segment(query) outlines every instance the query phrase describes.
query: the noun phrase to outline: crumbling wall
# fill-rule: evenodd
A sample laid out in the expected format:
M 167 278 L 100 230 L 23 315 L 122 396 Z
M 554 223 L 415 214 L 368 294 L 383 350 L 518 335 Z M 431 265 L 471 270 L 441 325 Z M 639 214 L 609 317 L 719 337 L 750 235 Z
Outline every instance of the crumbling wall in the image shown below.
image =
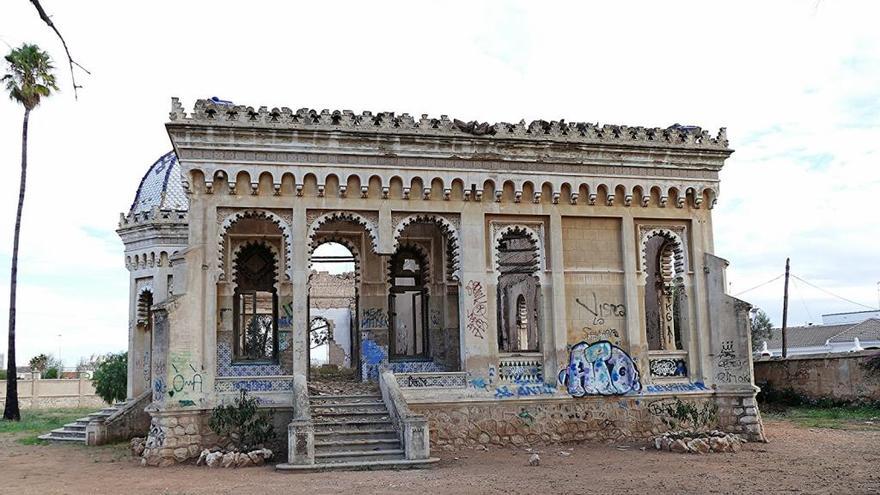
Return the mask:
M 791 356 L 786 359 L 779 357 L 756 359 L 754 363 L 755 381 L 760 386 L 768 385 L 776 390 L 790 388 L 804 397 L 816 400 L 825 398 L 842 401 L 880 401 L 880 373 L 872 372 L 863 365 L 876 354 L 876 350 L 863 352 L 832 355 L 800 356 Z

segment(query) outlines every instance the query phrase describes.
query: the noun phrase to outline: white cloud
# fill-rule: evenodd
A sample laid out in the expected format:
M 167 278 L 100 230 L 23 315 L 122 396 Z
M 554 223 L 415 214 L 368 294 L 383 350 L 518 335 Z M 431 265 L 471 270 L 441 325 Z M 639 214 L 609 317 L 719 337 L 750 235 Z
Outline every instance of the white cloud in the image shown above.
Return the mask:
M 43 350 L 58 328 L 67 328 L 80 353 L 125 347 L 127 278 L 114 232 L 119 212 L 127 209 L 141 175 L 153 160 L 170 148 L 164 128 L 171 96 L 179 96 L 190 106 L 195 98 L 215 95 L 246 104 L 441 114 L 484 121 L 544 118 L 662 126 L 677 122 L 727 128 L 736 151 L 722 174 L 722 194 L 715 216 L 716 253 L 731 260 L 729 278 L 735 293 L 780 274 L 785 256 L 792 256 L 795 273 L 854 300 L 872 304 L 879 273 L 875 246 L 880 245 L 880 222 L 875 204 L 880 190 L 877 131 L 880 126 L 880 45 L 875 26 L 880 7 L 876 2 L 626 2 L 517 3 L 500 8 L 495 2 L 348 2 L 292 3 L 176 2 L 165 0 L 113 8 L 104 3 L 55 2 L 47 6 L 78 59 L 94 73 L 81 79 L 80 101 L 74 102 L 59 44 L 26 1 L 6 4 L 0 22 L 0 39 L 8 43 L 36 42 L 54 54 L 63 90 L 32 115 L 29 188 L 22 243 L 19 352 L 23 359 Z M 18 173 L 20 109 L 4 99 L 0 104 L 0 226 L 0 274 L 7 274 Z M 804 297 L 813 315 L 852 307 L 806 287 Z M 757 290 L 745 296 L 779 317 L 779 292 Z M 811 319 L 803 308 L 791 308 L 794 322 Z M 6 275 L 1 277 L 0 290 L 8 291 Z

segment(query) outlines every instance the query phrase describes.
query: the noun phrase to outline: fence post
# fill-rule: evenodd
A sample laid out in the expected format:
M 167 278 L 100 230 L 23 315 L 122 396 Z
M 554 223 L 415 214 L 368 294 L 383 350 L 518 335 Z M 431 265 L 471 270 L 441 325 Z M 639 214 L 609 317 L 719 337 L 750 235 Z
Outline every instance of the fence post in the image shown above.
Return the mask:
M 41 378 L 41 373 L 37 372 L 31 372 L 31 408 L 38 408 L 39 400 L 39 387 L 38 382 Z

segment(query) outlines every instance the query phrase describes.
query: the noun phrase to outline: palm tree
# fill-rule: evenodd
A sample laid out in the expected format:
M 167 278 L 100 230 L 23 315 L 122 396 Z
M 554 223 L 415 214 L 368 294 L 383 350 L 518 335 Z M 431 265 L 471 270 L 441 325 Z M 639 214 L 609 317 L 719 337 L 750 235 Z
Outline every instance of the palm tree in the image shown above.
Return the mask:
M 6 400 L 3 419 L 20 421 L 20 414 L 18 401 L 15 354 L 15 336 L 17 273 L 20 227 L 26 187 L 28 125 L 30 112 L 40 104 L 42 98 L 50 96 L 53 90 L 57 91 L 55 76 L 52 72 L 54 68 L 49 54 L 33 44 L 23 44 L 18 48 L 13 49 L 5 58 L 8 65 L 7 72 L 3 77 L 10 99 L 23 105 L 25 110 L 23 119 L 20 185 L 14 235 L 11 268 L 8 345 L 7 380 Z

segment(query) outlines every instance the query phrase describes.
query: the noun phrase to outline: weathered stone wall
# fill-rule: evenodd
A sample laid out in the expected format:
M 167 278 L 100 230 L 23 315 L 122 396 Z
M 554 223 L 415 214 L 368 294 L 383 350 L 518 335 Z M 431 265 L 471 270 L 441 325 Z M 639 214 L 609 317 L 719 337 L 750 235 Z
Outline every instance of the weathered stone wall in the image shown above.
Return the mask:
M 34 409 L 75 408 L 93 408 L 98 409 L 108 405 L 96 393 L 94 387 L 89 379 L 84 377 L 76 380 L 70 379 L 52 379 L 18 380 L 19 404 L 21 408 Z M 6 380 L 0 380 L 0 390 L 5 390 Z M 5 407 L 5 393 L 0 399 L 0 407 Z
M 646 441 L 669 429 L 662 422 L 663 410 L 660 406 L 665 401 L 673 400 L 671 396 L 651 398 L 621 396 L 617 397 L 596 397 L 577 399 L 512 400 L 434 404 L 411 404 L 410 409 L 429 418 L 431 446 L 448 450 L 481 444 L 508 445 L 518 446 L 573 441 L 608 441 L 621 442 L 637 440 Z M 678 397 L 701 408 L 708 401 L 716 401 L 719 407 L 716 424 L 709 426 L 740 434 L 751 441 L 764 441 L 761 419 L 753 397 L 714 397 L 710 395 L 693 394 Z
M 870 373 L 863 365 L 872 356 L 877 354 L 872 351 L 832 355 L 800 356 L 793 356 L 786 359 L 761 357 L 754 361 L 755 381 L 759 386 L 766 383 L 777 389 L 791 388 L 802 395 L 815 399 L 828 398 L 845 401 L 880 401 L 880 375 Z
M 229 443 L 227 439 L 219 436 L 209 428 L 211 410 L 168 411 L 159 411 L 153 410 L 149 433 L 142 456 L 142 464 L 150 466 L 168 466 L 197 459 L 203 449 L 221 448 L 226 449 Z M 278 460 L 286 458 L 286 436 L 287 426 L 293 418 L 292 408 L 273 408 L 268 410 L 271 416 L 276 434 L 276 441 L 268 446 L 276 455 Z

